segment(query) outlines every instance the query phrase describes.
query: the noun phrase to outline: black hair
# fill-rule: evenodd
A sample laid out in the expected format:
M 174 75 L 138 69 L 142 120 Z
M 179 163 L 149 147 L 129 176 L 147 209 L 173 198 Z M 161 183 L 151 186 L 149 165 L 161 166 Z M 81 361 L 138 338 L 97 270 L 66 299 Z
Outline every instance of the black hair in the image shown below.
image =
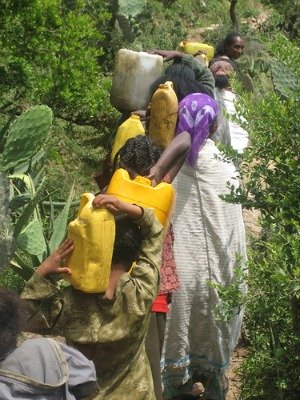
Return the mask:
M 153 143 L 149 137 L 144 135 L 140 135 L 127 140 L 125 144 L 118 152 L 115 157 L 114 161 L 113 170 L 115 170 L 118 168 L 122 168 L 128 171 L 129 175 L 133 178 L 137 175 L 145 176 L 149 174 L 150 168 L 155 165 L 162 153 L 163 149 Z
M 164 74 L 160 77 L 152 84 L 151 88 L 152 94 L 158 88 L 159 84 L 164 83 L 167 81 L 173 81 L 173 88 L 176 94 L 179 102 L 188 95 L 194 93 L 203 93 L 213 97 L 213 93 L 209 90 L 204 87 L 201 83 L 196 80 L 195 74 L 192 68 L 188 65 L 184 63 L 180 60 L 176 61 L 176 59 L 166 70 Z
M 237 37 L 242 38 L 244 37 L 240 34 L 236 32 L 231 32 L 217 45 L 215 55 L 216 58 L 222 56 L 226 55 L 227 47 L 231 45 Z
M 230 87 L 229 77 L 226 75 L 220 75 L 215 77 L 215 87 L 222 89 Z
M 126 265 L 128 270 L 131 266 L 133 262 L 137 260 L 142 240 L 142 237 L 140 228 L 131 218 L 124 214 L 119 215 L 115 216 L 116 226 L 116 230 L 114 248 L 112 260 L 112 264 L 122 263 Z
M 6 288 L 0 287 L 0 360 L 4 358 L 6 354 L 16 346 L 18 336 L 22 330 L 24 326 L 25 322 L 25 307 L 23 302 L 20 298 L 18 294 Z
M 154 144 L 148 136 L 142 135 L 138 135 L 135 137 L 127 140 L 125 144 L 117 153 L 114 160 L 113 171 L 119 168 L 122 168 L 128 171 L 129 175 L 133 178 L 137 175 L 145 176 L 149 174 L 150 169 L 158 160 L 163 152 L 162 148 Z M 134 261 L 136 261 L 138 257 L 142 239 L 141 231 L 138 225 L 129 217 L 123 214 L 115 216 L 116 226 L 116 231 L 113 255 L 111 264 L 124 263 L 127 267 L 129 269 Z

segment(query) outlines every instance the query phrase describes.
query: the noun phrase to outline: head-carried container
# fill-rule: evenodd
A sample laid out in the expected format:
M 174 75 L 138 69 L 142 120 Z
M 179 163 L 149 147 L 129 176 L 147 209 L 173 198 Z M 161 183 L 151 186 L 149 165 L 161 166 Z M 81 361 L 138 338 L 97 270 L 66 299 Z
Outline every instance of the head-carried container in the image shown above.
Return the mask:
M 117 153 L 125 144 L 128 139 L 133 138 L 138 135 L 145 135 L 145 130 L 139 116 L 137 115 L 132 115 L 127 119 L 118 127 L 116 135 L 114 141 L 110 157 L 111 157 L 111 162 L 112 164 Z
M 178 113 L 178 100 L 171 81 L 168 81 L 160 85 L 154 93 L 151 100 L 150 109 L 149 136 L 156 145 L 166 147 L 174 137 Z
M 146 110 L 151 100 L 151 86 L 158 78 L 162 74 L 163 68 L 163 58 L 158 55 L 149 54 L 145 52 L 138 52 L 126 49 L 119 49 L 117 56 L 116 65 L 113 77 L 112 86 L 110 97 L 111 104 L 120 111 L 125 111 Z
M 180 51 L 184 52 L 183 53 L 195 55 L 197 52 L 201 51 L 205 53 L 201 55 L 207 66 L 209 62 L 213 57 L 215 51 L 213 46 L 204 43 L 198 42 L 181 41 L 179 47 Z
M 68 238 L 72 239 L 74 243 L 74 249 L 71 255 L 64 264 L 71 269 L 72 273 L 69 279 L 74 288 L 86 293 L 102 293 L 106 291 L 109 279 L 115 238 L 115 220 L 113 214 L 104 208 L 97 209 L 93 208 L 92 203 L 95 196 L 90 193 L 84 193 L 81 198 L 80 206 L 78 214 L 74 221 L 70 222 L 68 228 Z
M 125 170 L 120 168 L 121 169 L 116 170 L 107 188 L 107 193 L 115 196 L 125 202 L 139 205 L 146 208 L 150 208 L 154 209 L 155 214 L 158 219 L 166 229 L 169 225 L 175 201 L 175 191 L 172 185 L 168 183 L 162 182 L 155 187 L 151 186 L 151 181 L 147 178 L 138 175 L 135 179 L 130 179 L 129 173 Z

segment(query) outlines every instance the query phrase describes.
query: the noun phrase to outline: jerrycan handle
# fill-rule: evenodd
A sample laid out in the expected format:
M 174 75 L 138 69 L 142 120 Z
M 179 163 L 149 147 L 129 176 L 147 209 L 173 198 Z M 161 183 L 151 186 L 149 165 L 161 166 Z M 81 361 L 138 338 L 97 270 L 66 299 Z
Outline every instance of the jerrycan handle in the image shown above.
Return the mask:
M 140 183 L 144 185 L 151 186 L 151 180 L 147 178 L 140 175 L 139 175 L 134 178 L 134 182 Z
M 93 200 L 95 196 L 91 193 L 83 193 L 81 197 L 80 204 L 78 212 L 78 216 L 80 214 L 82 210 L 88 203 L 92 203 Z

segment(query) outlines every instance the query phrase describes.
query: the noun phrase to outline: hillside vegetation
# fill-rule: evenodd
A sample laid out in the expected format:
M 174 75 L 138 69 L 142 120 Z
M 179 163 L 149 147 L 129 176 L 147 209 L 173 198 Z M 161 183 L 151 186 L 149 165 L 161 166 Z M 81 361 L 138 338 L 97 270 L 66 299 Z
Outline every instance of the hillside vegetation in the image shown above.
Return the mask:
M 241 368 L 242 390 L 240 400 L 295 400 L 299 398 L 299 356 L 300 310 L 299 305 L 300 289 L 299 198 L 300 176 L 299 165 L 300 129 L 299 84 L 300 74 L 299 37 L 299 1 L 255 0 L 208 0 L 204 1 L 180 0 L 117 1 L 99 0 L 0 0 L 0 169 L 0 283 L 20 291 L 34 269 L 65 236 L 68 221 L 73 218 L 81 193 L 98 190 L 93 176 L 101 171 L 115 134 L 120 113 L 110 105 L 109 97 L 116 52 L 121 48 L 144 50 L 152 48 L 175 49 L 182 39 L 192 36 L 214 45 L 235 27 L 246 37 L 246 52 L 239 62 L 239 73 L 233 78 L 235 91 L 240 95 L 239 107 L 246 121 L 244 125 L 250 135 L 251 145 L 239 161 L 244 184 L 243 189 L 228 196 L 227 201 L 243 203 L 244 208 L 260 210 L 260 235 L 249 235 L 249 256 L 248 271 L 239 271 L 241 278 L 246 279 L 250 290 L 244 299 L 236 289 L 219 287 L 225 312 L 238 305 L 245 305 L 244 339 L 250 353 Z M 235 160 L 238 155 L 226 152 Z

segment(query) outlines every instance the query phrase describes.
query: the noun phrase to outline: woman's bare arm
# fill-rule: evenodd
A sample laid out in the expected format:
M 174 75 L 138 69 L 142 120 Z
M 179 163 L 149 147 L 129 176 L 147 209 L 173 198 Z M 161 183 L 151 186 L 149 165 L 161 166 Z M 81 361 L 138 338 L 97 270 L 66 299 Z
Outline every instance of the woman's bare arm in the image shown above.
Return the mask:
M 191 140 L 190 135 L 187 131 L 182 132 L 174 138 L 164 151 L 162 155 L 154 166 L 150 169 L 150 173 L 148 178 L 151 179 L 154 186 L 161 182 L 167 173 L 171 181 L 172 181 L 180 169 L 184 162 L 191 145 Z

